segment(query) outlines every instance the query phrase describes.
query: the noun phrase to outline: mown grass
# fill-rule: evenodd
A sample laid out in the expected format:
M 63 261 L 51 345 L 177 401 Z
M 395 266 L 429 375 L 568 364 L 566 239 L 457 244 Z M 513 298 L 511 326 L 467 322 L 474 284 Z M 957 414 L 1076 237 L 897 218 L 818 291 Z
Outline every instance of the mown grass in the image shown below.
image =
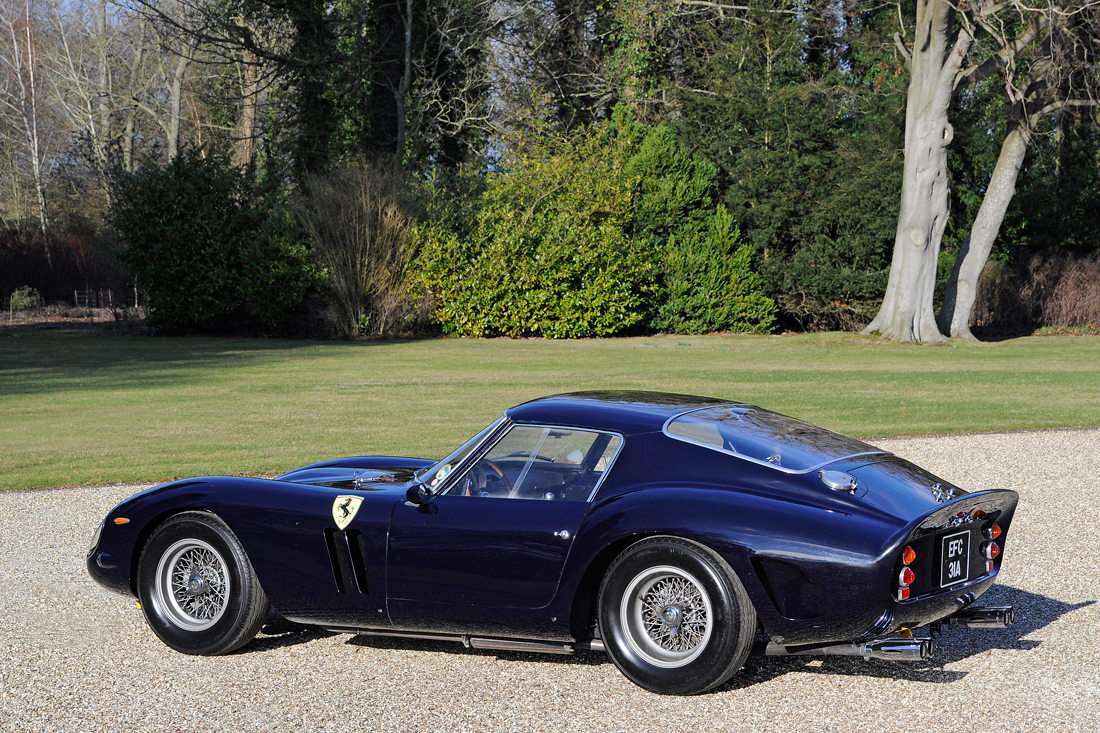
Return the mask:
M 0 330 L 0 489 L 168 479 L 199 474 L 271 474 L 323 458 L 358 454 L 441 455 L 514 404 L 542 395 L 588 389 L 643 389 L 707 395 L 747 401 L 857 436 L 1011 430 L 1100 425 L 1100 336 L 1053 336 L 931 346 L 898 345 L 848 334 L 765 336 L 732 335 L 568 341 L 524 340 L 439 340 L 369 343 L 103 336 L 80 332 Z

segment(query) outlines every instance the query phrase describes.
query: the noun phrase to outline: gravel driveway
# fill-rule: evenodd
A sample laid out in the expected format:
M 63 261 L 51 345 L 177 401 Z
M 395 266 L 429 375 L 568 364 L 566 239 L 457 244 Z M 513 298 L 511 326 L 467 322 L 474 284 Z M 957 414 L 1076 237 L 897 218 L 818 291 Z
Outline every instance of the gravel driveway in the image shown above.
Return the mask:
M 690 698 L 657 697 L 629 683 L 601 653 L 582 653 L 572 657 L 468 650 L 457 644 L 367 638 L 297 630 L 262 635 L 238 653 L 220 658 L 189 657 L 169 650 L 147 628 L 134 601 L 102 590 L 86 576 L 83 553 L 94 527 L 109 508 L 141 487 L 125 486 L 0 493 L 0 730 L 205 730 L 657 731 L 1100 730 L 1100 430 L 1060 431 L 881 440 L 877 443 L 966 488 L 1009 487 L 1022 493 L 999 584 L 983 597 L 983 603 L 1015 605 L 1018 623 L 1006 630 L 947 630 L 940 639 L 934 664 L 915 664 L 846 658 L 753 658 L 732 682 L 714 692 Z

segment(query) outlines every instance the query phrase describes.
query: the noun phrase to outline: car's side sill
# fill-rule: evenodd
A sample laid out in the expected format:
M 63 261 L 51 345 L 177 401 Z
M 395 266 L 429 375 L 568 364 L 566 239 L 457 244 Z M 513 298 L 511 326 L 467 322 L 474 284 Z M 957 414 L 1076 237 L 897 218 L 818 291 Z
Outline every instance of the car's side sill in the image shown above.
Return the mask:
M 468 648 L 495 650 L 520 651 L 568 655 L 578 651 L 606 651 L 601 639 L 592 639 L 571 643 L 559 643 L 531 640 L 481 637 L 468 635 L 427 633 L 338 627 L 326 627 L 326 631 L 366 636 L 393 637 L 440 641 L 448 641 L 461 643 Z

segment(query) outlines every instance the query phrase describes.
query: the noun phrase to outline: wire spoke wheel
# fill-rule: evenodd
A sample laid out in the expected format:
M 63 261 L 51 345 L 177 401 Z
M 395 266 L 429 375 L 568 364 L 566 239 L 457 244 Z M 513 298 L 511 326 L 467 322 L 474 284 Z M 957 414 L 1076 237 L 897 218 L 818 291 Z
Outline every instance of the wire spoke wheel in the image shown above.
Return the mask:
M 208 512 L 189 511 L 170 516 L 154 529 L 142 549 L 137 571 L 136 590 L 145 618 L 153 632 L 170 647 L 183 653 L 208 656 L 229 653 L 243 646 L 254 637 L 268 615 L 270 604 L 241 542 L 220 518 Z
M 603 644 L 615 665 L 631 680 L 654 693 L 682 695 L 699 694 L 725 682 L 741 667 L 751 650 L 757 625 L 755 610 L 738 577 L 723 557 L 704 545 L 681 537 L 655 536 L 640 540 L 625 548 L 606 570 L 597 602 L 598 623 Z
M 155 592 L 160 605 L 175 624 L 188 631 L 200 631 L 214 625 L 225 612 L 230 592 L 230 580 L 225 561 L 219 552 L 210 544 L 197 538 L 188 538 L 174 543 L 163 553 L 157 566 Z
M 620 616 L 624 623 L 627 641 L 634 650 L 652 664 L 664 668 L 674 668 L 688 664 L 701 654 L 711 636 L 713 624 L 713 612 L 710 600 L 701 583 L 693 576 L 682 569 L 670 566 L 659 566 L 645 570 L 630 581 L 622 598 Z

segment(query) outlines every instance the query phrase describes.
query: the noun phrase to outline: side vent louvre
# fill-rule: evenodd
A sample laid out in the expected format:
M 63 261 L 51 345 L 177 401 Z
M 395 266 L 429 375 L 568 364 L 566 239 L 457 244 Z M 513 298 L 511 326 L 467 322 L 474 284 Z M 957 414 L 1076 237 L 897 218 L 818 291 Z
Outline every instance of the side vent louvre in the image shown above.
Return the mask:
M 335 584 L 339 593 L 346 593 L 354 587 L 362 594 L 373 594 L 373 587 L 366 558 L 366 547 L 360 531 L 354 529 L 343 531 L 328 527 L 324 532 Z
M 366 559 L 366 549 L 360 530 L 352 529 L 345 532 L 356 582 L 360 592 L 364 594 L 373 594 L 373 588 Z

